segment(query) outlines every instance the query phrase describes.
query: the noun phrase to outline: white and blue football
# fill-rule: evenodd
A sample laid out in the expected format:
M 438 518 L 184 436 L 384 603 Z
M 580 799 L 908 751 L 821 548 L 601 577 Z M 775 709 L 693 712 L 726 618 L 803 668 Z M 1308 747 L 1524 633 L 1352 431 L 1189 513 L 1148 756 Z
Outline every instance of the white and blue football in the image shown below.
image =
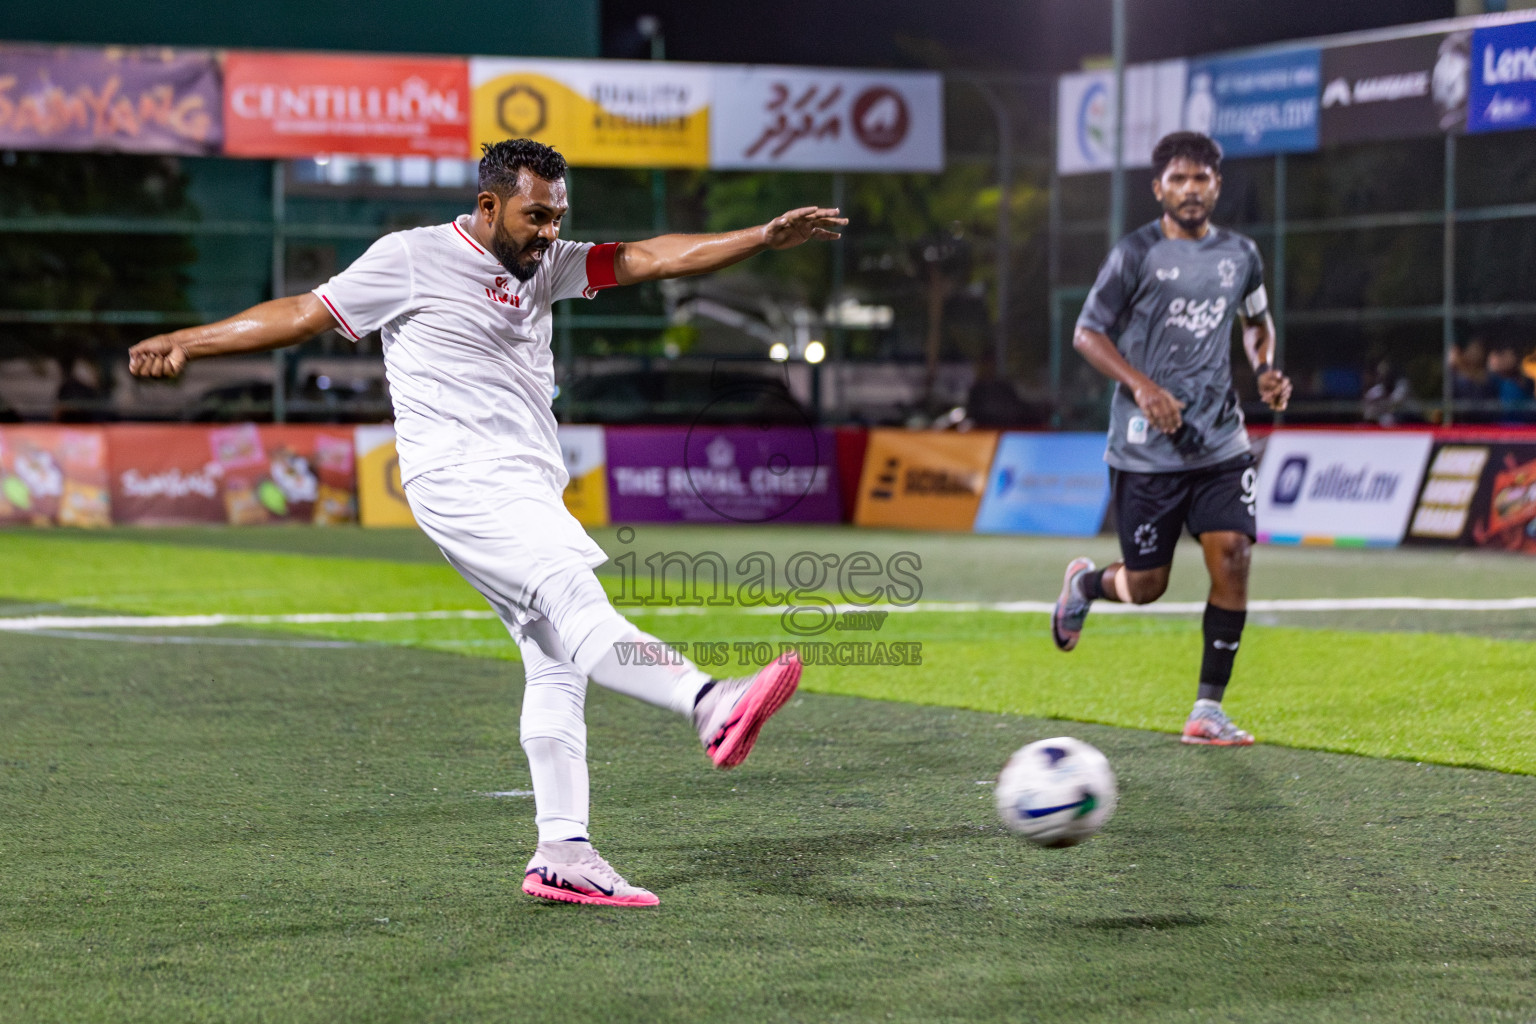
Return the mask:
M 1034 741 L 1015 752 L 1004 766 L 996 783 L 995 795 L 999 816 L 1010 830 L 1041 846 L 1062 847 L 1077 845 L 1095 834 L 1110 817 L 1117 803 L 1117 788 L 1114 774 L 1105 756 L 1097 748 L 1069 736 Z

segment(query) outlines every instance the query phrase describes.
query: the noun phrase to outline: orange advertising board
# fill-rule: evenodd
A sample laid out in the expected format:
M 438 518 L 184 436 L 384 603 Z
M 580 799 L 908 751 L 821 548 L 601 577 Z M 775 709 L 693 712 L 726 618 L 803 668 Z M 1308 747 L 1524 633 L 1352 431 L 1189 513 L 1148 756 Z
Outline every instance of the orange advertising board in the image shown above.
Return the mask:
M 466 59 L 287 53 L 230 53 L 226 56 L 224 94 L 225 154 L 250 157 L 306 157 L 334 153 L 367 155 L 469 157 L 469 106 L 468 63 Z
M 355 522 L 353 428 L 246 424 L 223 426 L 158 425 L 115 425 L 107 428 L 109 480 L 115 521 L 123 524 L 162 525 L 205 522 L 250 525 L 279 522 L 340 523 Z
M 877 429 L 871 431 L 861 477 L 855 523 L 862 526 L 962 531 L 972 530 L 983 494 L 998 435 L 988 431 L 957 433 Z
M 107 458 L 105 438 L 102 429 L 47 426 L 0 427 L 0 523 L 94 527 L 111 525 L 111 517 L 107 481 Z

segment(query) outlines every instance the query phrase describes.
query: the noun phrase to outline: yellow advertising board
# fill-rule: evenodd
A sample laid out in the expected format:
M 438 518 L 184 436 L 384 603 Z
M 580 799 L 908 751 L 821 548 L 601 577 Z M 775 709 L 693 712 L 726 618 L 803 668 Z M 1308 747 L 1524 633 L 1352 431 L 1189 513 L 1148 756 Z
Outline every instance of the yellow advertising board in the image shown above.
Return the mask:
M 609 521 L 605 435 L 603 427 L 588 425 L 563 425 L 558 428 L 561 453 L 570 478 L 563 495 L 565 506 L 581 524 L 588 527 L 607 525 Z
M 972 530 L 983 494 L 998 435 L 987 430 L 958 433 L 876 429 L 871 431 L 861 478 L 854 522 L 861 526 L 966 531 Z
M 359 426 L 354 433 L 355 443 L 359 523 L 365 527 L 410 527 L 416 524 L 404 494 L 395 444 L 394 427 L 387 425 Z
M 411 527 L 415 521 L 404 494 L 396 451 L 394 427 L 386 424 L 356 427 L 355 442 L 359 522 L 366 527 Z M 605 436 L 601 426 L 562 426 L 558 428 L 562 454 L 570 479 L 564 493 L 565 506 L 583 526 L 600 526 L 608 524 Z
M 575 166 L 641 167 L 706 167 L 710 160 L 709 122 L 713 77 L 707 66 L 637 61 L 532 60 L 509 58 L 473 57 L 470 61 L 472 151 L 478 156 L 480 144 L 525 136 L 555 147 Z

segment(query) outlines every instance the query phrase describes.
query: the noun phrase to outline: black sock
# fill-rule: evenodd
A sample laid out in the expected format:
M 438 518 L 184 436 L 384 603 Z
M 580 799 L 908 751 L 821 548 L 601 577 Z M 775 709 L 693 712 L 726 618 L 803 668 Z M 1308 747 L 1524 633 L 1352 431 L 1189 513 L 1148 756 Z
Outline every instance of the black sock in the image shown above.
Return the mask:
M 1224 609 L 1208 603 L 1205 609 L 1203 623 L 1204 646 L 1199 680 L 1198 699 L 1208 699 L 1220 702 L 1230 679 L 1246 619 L 1246 612 Z
M 718 680 L 711 678 L 709 681 L 702 685 L 696 694 L 693 705 L 696 709 L 699 703 L 707 693 L 717 685 Z
M 1078 578 L 1079 594 L 1089 600 L 1107 599 L 1116 600 L 1106 587 L 1106 574 L 1110 570 L 1106 569 L 1086 573 Z

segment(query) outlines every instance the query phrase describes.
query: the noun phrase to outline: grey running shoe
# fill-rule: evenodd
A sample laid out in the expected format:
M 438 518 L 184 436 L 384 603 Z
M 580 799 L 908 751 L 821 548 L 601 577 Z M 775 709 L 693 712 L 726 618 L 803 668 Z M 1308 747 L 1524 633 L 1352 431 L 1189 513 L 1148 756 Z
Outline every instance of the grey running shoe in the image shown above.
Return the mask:
M 1092 602 L 1081 594 L 1078 584 L 1081 575 L 1095 570 L 1096 566 L 1092 560 L 1085 557 L 1078 557 L 1068 564 L 1064 576 L 1063 585 L 1051 618 L 1052 639 L 1061 651 L 1071 651 L 1077 644 Z
M 720 680 L 700 699 L 693 713 L 693 720 L 705 749 L 716 767 L 726 769 L 737 766 L 747 758 L 762 726 L 795 692 L 803 667 L 798 655 L 791 650 L 775 659 L 754 676 Z
M 1219 702 L 1207 699 L 1198 699 L 1184 727 L 1180 742 L 1188 744 L 1228 746 L 1245 746 L 1254 744 L 1254 738 L 1252 734 L 1237 727 L 1225 713 Z
M 546 899 L 582 904 L 609 906 L 653 906 L 659 903 L 658 897 L 644 889 L 630 884 L 607 863 L 589 843 L 576 841 L 540 842 L 526 870 L 522 891 L 528 895 Z

